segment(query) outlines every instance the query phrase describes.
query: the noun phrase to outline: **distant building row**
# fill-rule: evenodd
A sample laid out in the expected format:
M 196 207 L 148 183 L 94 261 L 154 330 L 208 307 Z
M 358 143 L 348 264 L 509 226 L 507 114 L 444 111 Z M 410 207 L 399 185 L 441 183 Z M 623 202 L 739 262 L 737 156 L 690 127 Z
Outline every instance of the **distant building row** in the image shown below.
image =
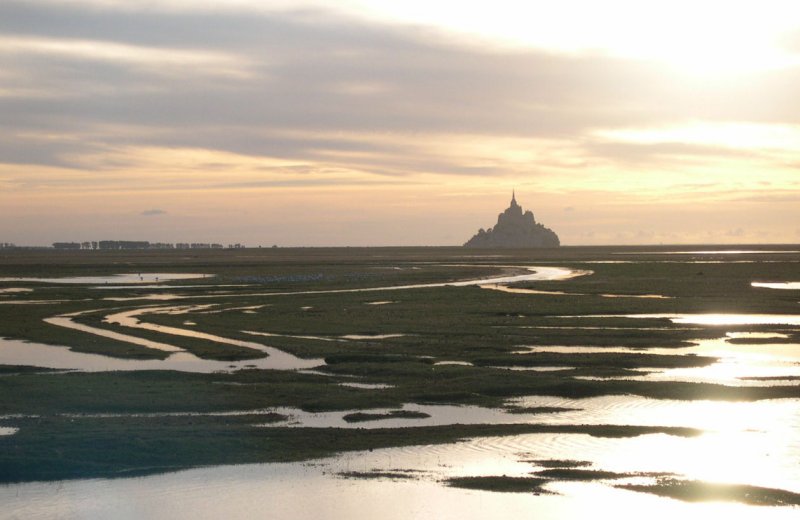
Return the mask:
M 61 250 L 105 250 L 158 249 L 224 249 L 223 244 L 213 243 L 151 243 L 147 241 L 127 241 L 106 240 L 102 241 L 80 242 L 59 242 L 53 243 L 53 248 Z M 242 244 L 228 244 L 227 249 L 240 249 L 245 247 Z

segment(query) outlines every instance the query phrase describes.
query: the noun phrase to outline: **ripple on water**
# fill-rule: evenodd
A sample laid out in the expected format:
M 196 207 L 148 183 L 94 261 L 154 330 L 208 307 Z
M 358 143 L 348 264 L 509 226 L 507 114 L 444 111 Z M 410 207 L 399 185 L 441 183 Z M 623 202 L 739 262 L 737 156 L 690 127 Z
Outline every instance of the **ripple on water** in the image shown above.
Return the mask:
M 508 400 L 509 405 L 528 407 L 558 407 L 571 409 L 560 413 L 542 416 L 540 422 L 551 424 L 614 424 L 644 426 L 669 426 L 698 428 L 706 430 L 727 429 L 785 429 L 800 425 L 800 399 L 778 399 L 747 402 L 713 401 L 703 400 L 685 401 L 652 399 L 634 396 L 606 396 L 581 399 L 571 399 L 543 396 L 531 396 Z
M 625 520 L 691 518 L 756 518 L 770 520 L 795 518 L 796 510 L 717 503 L 693 504 L 620 490 L 599 484 L 563 483 L 552 485 L 561 494 L 537 496 L 531 493 L 493 493 L 459 489 L 443 485 L 438 481 L 444 477 L 471 475 L 524 475 L 533 467 L 502 451 L 468 451 L 458 444 L 432 452 L 428 447 L 376 450 L 372 452 L 349 453 L 337 458 L 301 464 L 257 464 L 203 468 L 139 478 L 98 479 L 48 483 L 18 484 L 0 487 L 0 502 L 11 517 L 148 518 L 238 519 L 263 517 L 266 510 L 272 518 L 304 520 L 323 518 L 334 520 L 364 520 L 378 518 L 385 520 L 434 519 L 536 518 L 540 520 L 556 520 L 597 516 L 597 511 L 613 511 L 614 519 Z M 341 479 L 337 474 L 346 471 L 393 471 L 411 471 L 415 478 L 396 481 L 381 479 Z
M 567 458 L 592 461 L 601 468 L 621 472 L 644 471 L 669 471 L 694 479 L 738 483 L 800 491 L 800 412 L 800 399 L 780 399 L 751 402 L 689 401 L 655 400 L 629 396 L 610 396 L 576 400 L 537 396 L 512 400 L 511 404 L 525 406 L 555 406 L 581 409 L 543 416 L 537 422 L 552 424 L 624 424 L 650 426 L 670 426 L 699 428 L 708 432 L 699 437 L 687 438 L 664 435 L 647 435 L 629 439 L 608 439 L 577 435 L 557 435 L 541 437 L 535 441 L 526 436 L 518 441 L 520 450 L 527 450 L 543 458 Z

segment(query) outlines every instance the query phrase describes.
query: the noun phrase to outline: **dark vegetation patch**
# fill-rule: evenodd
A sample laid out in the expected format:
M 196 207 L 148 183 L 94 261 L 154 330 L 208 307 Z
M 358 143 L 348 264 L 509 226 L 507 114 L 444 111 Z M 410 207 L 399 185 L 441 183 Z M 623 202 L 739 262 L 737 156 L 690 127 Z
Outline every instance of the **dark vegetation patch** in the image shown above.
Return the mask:
M 573 468 L 553 468 L 535 472 L 537 476 L 562 481 L 591 481 L 623 478 L 631 476 L 630 474 L 618 473 L 610 471 Z
M 376 413 L 358 412 L 344 415 L 342 419 L 349 423 L 393 419 L 422 419 L 432 417 L 428 414 L 420 411 L 402 410 L 395 410 L 385 413 Z
M 784 490 L 745 485 L 709 483 L 705 482 L 674 479 L 662 479 L 653 485 L 618 485 L 619 488 L 635 491 L 648 493 L 690 502 L 721 501 L 728 501 L 760 506 L 800 506 L 800 494 Z
M 390 354 L 380 353 L 378 354 L 342 354 L 329 356 L 325 358 L 325 363 L 329 365 L 364 363 L 408 363 L 409 357 L 397 354 Z M 423 363 L 427 365 L 432 365 L 433 361 L 429 359 L 415 359 L 414 361 L 418 363 Z
M 600 470 L 578 469 L 574 467 L 555 467 L 551 469 L 536 471 L 533 477 L 488 476 L 460 477 L 447 479 L 445 482 L 452 486 L 478 490 L 509 492 L 549 492 L 542 488 L 545 484 L 556 481 L 585 482 L 604 480 L 616 480 L 634 477 L 663 477 L 670 474 L 660 473 L 622 473 Z M 571 465 L 591 465 L 578 461 L 543 461 L 554 466 Z M 630 488 L 621 484 L 621 488 Z
M 61 371 L 59 369 L 54 369 L 31 366 L 19 365 L 0 365 L 0 376 L 16 375 L 23 374 L 44 374 Z
M 785 375 L 787 376 L 746 376 L 738 377 L 737 379 L 745 381 L 800 381 L 800 376 Z
M 551 468 L 555 469 L 562 468 L 578 468 L 591 466 L 592 462 L 588 461 L 572 460 L 546 459 L 542 459 L 540 460 L 526 460 L 525 462 L 546 468 Z
M 553 494 L 542 487 L 550 481 L 546 479 L 534 477 L 485 476 L 472 476 L 470 477 L 456 477 L 450 478 L 444 481 L 448 486 L 468 489 L 497 492 L 532 493 L 537 495 L 542 494 Z
M 749 338 L 745 337 L 735 338 L 728 338 L 726 341 L 731 344 L 750 345 L 790 345 L 797 344 L 800 339 L 795 334 L 787 337 L 773 337 L 765 338 L 755 337 Z
M 582 346 L 591 345 L 597 347 L 644 349 L 655 347 L 666 348 L 690 347 L 693 340 L 718 337 L 720 332 L 712 330 L 695 330 L 691 328 L 675 327 L 669 320 L 663 319 L 657 320 L 655 326 L 649 326 L 640 319 L 622 318 L 626 326 L 615 328 L 606 328 L 601 325 L 594 328 L 571 328 L 563 326 L 573 325 L 577 327 L 587 327 L 580 319 L 560 318 L 557 325 L 549 327 L 534 325 L 542 323 L 553 323 L 553 320 L 536 316 L 528 316 L 518 320 L 530 325 L 519 327 L 507 327 L 504 332 L 510 338 L 514 338 L 518 344 L 536 346 L 558 345 L 563 346 Z
M 695 428 L 681 427 L 611 425 L 536 425 L 539 429 L 538 433 L 582 433 L 593 437 L 610 438 L 627 438 L 653 434 L 663 434 L 681 437 L 695 437 L 701 435 L 704 431 Z
M 624 353 L 620 352 L 598 353 L 578 353 L 534 352 L 525 354 L 517 354 L 500 357 L 477 358 L 472 360 L 476 366 L 495 366 L 499 365 L 527 367 L 548 366 L 589 367 L 600 367 L 606 369 L 613 369 L 654 368 L 658 369 L 703 367 L 715 363 L 717 358 L 705 356 L 683 355 L 667 355 L 640 353 Z
M 548 478 L 561 481 L 582 481 L 615 480 L 636 477 L 663 477 L 666 473 L 645 473 L 641 472 L 629 473 L 620 473 L 611 471 L 573 468 L 553 468 L 535 472 L 537 476 Z
M 586 367 L 573 368 L 570 373 L 564 373 L 565 376 L 580 377 L 613 378 L 638 377 L 645 376 L 653 372 L 659 371 L 657 368 L 652 370 L 639 368 L 632 369 L 626 368 L 595 366 L 584 366 Z
M 343 478 L 352 479 L 385 480 L 410 480 L 418 477 L 419 476 L 412 473 L 395 471 L 382 471 L 374 470 L 365 472 L 355 471 L 340 472 L 336 475 Z
M 577 411 L 580 409 L 564 407 L 538 406 L 522 406 L 512 405 L 510 406 L 505 406 L 504 409 L 507 413 L 518 414 L 544 414 L 557 413 L 571 411 Z

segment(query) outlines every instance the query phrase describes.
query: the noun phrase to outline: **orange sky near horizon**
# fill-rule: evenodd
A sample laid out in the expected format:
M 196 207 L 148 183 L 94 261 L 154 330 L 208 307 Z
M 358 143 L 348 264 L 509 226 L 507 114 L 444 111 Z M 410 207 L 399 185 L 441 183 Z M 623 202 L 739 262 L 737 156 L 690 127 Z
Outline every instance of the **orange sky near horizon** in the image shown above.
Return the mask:
M 559 235 L 563 245 L 694 243 L 800 243 L 800 97 L 800 8 L 792 2 L 634 2 L 630 1 L 541 3 L 504 0 L 488 3 L 350 0 L 331 6 L 325 2 L 173 0 L 151 4 L 122 0 L 11 0 L 0 5 L 0 242 L 32 245 L 104 239 L 236 243 L 291 246 L 461 245 L 479 228 L 492 226 L 516 189 L 518 202 Z

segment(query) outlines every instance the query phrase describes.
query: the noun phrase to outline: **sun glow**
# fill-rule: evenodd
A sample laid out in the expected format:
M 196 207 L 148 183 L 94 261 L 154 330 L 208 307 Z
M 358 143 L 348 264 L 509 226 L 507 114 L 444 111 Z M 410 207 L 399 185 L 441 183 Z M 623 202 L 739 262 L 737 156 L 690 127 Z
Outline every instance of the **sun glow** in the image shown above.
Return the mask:
M 489 3 L 473 3 L 412 0 L 404 2 L 392 2 L 384 0 L 350 0 L 339 7 L 364 16 L 442 27 L 472 38 L 479 37 L 481 45 L 492 43 L 507 46 L 529 46 L 567 53 L 600 53 L 626 58 L 663 61 L 685 71 L 701 75 L 732 74 L 788 67 L 800 63 L 800 56 L 791 54 L 783 45 L 782 36 L 797 27 L 800 16 L 800 4 L 786 0 L 769 0 L 762 2 L 696 1 L 682 0 L 666 2 L 638 2 L 634 0 L 613 0 L 603 3 L 571 0 L 545 5 L 517 0 L 500 0 Z

